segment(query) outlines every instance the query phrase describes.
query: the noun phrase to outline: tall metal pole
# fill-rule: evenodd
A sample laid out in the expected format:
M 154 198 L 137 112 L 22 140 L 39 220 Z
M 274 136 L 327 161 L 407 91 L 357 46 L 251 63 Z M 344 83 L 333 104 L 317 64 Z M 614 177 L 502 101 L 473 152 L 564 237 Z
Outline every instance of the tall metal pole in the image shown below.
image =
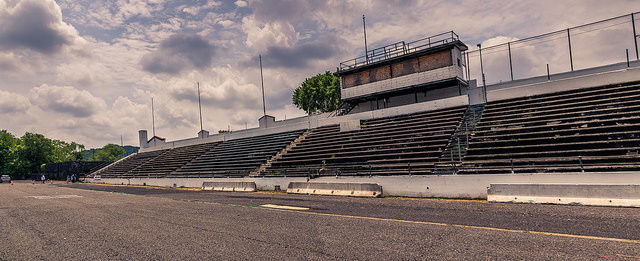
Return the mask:
M 508 46 L 509 62 L 510 70 L 511 80 L 513 81 L 514 79 L 513 74 L 512 61 L 512 57 L 510 45 L 510 42 L 508 42 Z
M 365 56 L 366 62 L 367 64 L 369 60 L 368 55 L 367 43 L 366 30 L 365 16 L 364 13 L 362 18 L 363 20 L 363 26 L 364 38 Z
M 467 80 L 470 80 L 470 57 L 469 59 L 470 53 L 468 52 L 466 52 L 466 59 L 467 75 Z
M 638 36 L 636 32 L 635 22 L 634 13 L 631 14 L 632 21 L 633 33 L 634 37 L 635 51 L 636 55 L 636 59 L 639 60 L 638 45 L 637 40 Z
M 154 109 L 154 105 L 153 96 L 151 100 L 152 102 L 152 125 L 153 137 L 157 136 L 156 135 L 155 130 L 155 120 Z
M 568 27 L 567 31 L 568 41 L 569 51 L 569 55 L 571 67 L 571 71 L 574 71 L 574 69 L 572 57 L 572 48 L 570 34 L 570 30 Z
M 199 82 L 197 82 L 197 86 L 198 100 L 199 110 L 200 122 L 200 126 L 201 128 L 200 130 L 202 133 L 203 129 L 202 112 L 201 106 L 201 102 L 199 86 Z
M 266 116 L 266 110 L 265 97 L 264 86 L 263 75 L 262 64 L 261 55 L 259 55 L 260 70 L 261 82 L 262 92 L 263 110 L 263 116 Z M 265 122 L 266 124 L 266 119 Z
M 486 94 L 487 96 L 486 85 L 486 81 L 484 72 L 483 67 L 482 55 L 481 48 L 481 44 L 477 44 L 477 46 L 479 50 L 480 63 L 481 67 L 481 71 L 483 86 L 483 90 L 485 102 L 487 101 L 486 98 L 487 100 Z

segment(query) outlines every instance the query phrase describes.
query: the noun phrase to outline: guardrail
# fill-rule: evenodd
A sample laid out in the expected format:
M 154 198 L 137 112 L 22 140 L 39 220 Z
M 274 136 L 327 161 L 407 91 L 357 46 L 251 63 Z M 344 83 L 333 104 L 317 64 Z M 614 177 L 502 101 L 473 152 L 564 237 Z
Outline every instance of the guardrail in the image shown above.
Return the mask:
M 403 55 L 425 49 L 453 42 L 459 40 L 459 36 L 453 31 L 442 33 L 414 41 L 410 42 L 401 41 L 367 51 L 365 55 L 348 60 L 340 63 L 340 70 L 352 69 L 358 67 L 385 60 Z

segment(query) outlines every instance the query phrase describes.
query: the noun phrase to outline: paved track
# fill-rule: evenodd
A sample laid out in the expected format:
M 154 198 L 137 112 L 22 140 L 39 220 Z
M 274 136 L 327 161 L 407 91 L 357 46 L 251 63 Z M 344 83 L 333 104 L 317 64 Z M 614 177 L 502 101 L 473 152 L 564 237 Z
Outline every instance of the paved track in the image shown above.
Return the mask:
M 640 260 L 640 209 L 573 206 L 494 204 L 476 201 L 394 199 L 390 198 L 372 199 L 295 195 L 276 193 L 226 193 L 188 190 L 80 184 L 34 185 L 30 183 L 0 184 L 0 260 L 127 259 L 315 259 L 567 259 Z M 310 208 L 306 210 L 282 210 L 259 207 L 266 204 Z

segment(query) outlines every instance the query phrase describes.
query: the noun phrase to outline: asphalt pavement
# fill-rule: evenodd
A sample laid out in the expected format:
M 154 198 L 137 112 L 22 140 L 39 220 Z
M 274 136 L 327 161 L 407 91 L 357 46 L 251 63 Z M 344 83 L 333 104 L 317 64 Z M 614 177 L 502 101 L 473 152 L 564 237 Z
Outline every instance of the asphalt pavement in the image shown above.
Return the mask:
M 197 190 L 84 184 L 32 184 L 28 182 L 16 182 L 14 186 L 0 183 L 0 260 L 120 260 L 261 259 L 319 259 L 378 260 L 437 259 L 441 260 L 482 259 L 512 260 L 517 259 L 543 260 L 556 259 L 594 260 L 640 260 L 640 208 L 625 208 L 488 203 L 484 201 L 390 198 L 359 198 L 328 196 L 295 195 L 267 192 L 245 193 L 201 191 Z

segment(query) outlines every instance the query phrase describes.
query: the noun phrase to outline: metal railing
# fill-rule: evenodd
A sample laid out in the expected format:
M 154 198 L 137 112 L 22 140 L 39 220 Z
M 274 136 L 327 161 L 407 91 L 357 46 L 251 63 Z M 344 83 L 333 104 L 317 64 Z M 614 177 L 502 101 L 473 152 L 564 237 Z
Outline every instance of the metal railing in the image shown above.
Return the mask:
M 630 60 L 639 60 L 638 39 L 640 35 L 636 25 L 640 20 L 640 12 L 636 12 L 556 31 L 506 42 L 490 46 L 481 46 L 482 51 L 478 48 L 471 49 L 462 53 L 466 66 L 464 76 L 467 80 L 483 78 L 482 68 L 486 79 L 486 84 L 497 84 L 516 80 L 541 77 L 551 81 L 553 75 L 563 73 L 609 65 L 626 63 L 627 67 L 631 66 Z
M 401 41 L 367 51 L 365 55 L 348 60 L 340 63 L 340 70 L 344 70 L 351 69 L 370 64 L 382 61 L 421 50 L 433 47 L 450 43 L 459 40 L 459 36 L 453 31 L 442 33 L 414 41 L 410 42 Z

